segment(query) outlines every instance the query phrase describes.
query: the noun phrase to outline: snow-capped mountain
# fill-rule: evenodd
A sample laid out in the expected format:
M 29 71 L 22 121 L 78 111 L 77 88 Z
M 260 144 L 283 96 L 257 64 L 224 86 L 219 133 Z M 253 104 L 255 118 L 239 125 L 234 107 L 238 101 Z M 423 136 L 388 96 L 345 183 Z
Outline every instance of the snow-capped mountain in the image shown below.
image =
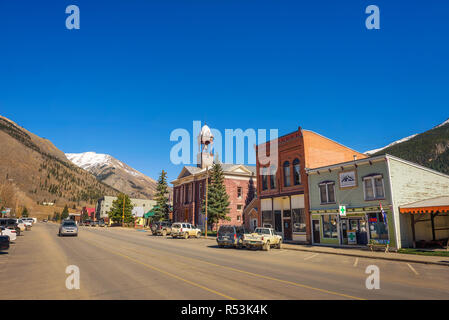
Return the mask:
M 97 177 L 97 179 L 114 188 L 129 195 L 134 198 L 153 198 L 156 188 L 156 181 L 113 157 L 107 154 L 101 154 L 93 152 L 85 152 L 83 153 L 65 153 L 66 157 L 77 166 L 88 171 Z
M 386 146 L 379 148 L 371 150 L 365 152 L 365 154 L 370 155 L 374 154 L 385 149 L 395 145 L 409 140 L 418 135 L 419 134 L 414 134 L 409 136 L 393 142 L 389 144 Z

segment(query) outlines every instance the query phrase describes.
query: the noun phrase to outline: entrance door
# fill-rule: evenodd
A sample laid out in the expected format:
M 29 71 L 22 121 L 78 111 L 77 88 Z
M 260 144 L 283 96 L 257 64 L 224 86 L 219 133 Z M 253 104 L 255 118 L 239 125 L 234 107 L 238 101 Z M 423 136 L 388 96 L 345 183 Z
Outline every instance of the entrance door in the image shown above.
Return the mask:
M 366 245 L 368 242 L 367 238 L 367 234 L 366 221 L 362 218 L 349 218 L 348 221 L 348 230 L 352 230 L 355 231 L 356 241 L 357 245 Z M 346 236 L 346 241 L 350 242 L 347 240 L 348 236 Z
M 319 220 L 312 220 L 313 238 L 314 243 L 320 243 L 320 224 Z
M 282 216 L 281 211 L 276 210 L 274 213 L 275 219 L 274 228 L 276 232 L 282 234 Z
M 284 219 L 284 239 L 287 240 L 292 240 L 292 232 L 291 219 Z

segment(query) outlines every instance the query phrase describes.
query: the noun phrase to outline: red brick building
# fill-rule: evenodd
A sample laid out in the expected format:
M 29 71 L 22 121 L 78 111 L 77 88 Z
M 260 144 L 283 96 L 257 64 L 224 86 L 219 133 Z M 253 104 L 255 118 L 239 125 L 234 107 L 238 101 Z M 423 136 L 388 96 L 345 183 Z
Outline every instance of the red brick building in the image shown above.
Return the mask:
M 200 151 L 198 155 L 198 166 L 185 166 L 178 176 L 176 180 L 172 181 L 173 187 L 173 222 L 189 222 L 201 228 L 204 227 L 205 217 L 202 213 L 202 205 L 205 198 L 207 169 L 209 171 L 213 163 L 213 154 L 209 152 L 210 146 L 213 142 L 213 137 L 209 128 L 205 125 L 202 129 L 199 138 Z M 256 194 L 255 188 L 256 184 L 256 167 L 252 166 L 236 164 L 222 164 L 224 176 L 224 182 L 230 203 L 230 210 L 228 216 L 232 219 L 229 221 L 221 221 L 220 224 L 228 224 L 243 225 L 243 211 L 247 203 L 249 203 Z
M 277 163 L 264 164 L 266 159 L 259 158 L 259 152 L 270 157 L 270 142 L 256 146 L 257 166 L 257 171 L 258 219 L 259 225 L 270 225 L 287 240 L 292 240 L 301 242 L 310 243 L 311 237 L 311 227 L 309 211 L 308 182 L 306 168 L 313 168 L 352 160 L 356 158 L 366 158 L 367 156 L 342 145 L 332 140 L 311 131 L 302 130 L 299 126 L 298 130 L 278 138 Z

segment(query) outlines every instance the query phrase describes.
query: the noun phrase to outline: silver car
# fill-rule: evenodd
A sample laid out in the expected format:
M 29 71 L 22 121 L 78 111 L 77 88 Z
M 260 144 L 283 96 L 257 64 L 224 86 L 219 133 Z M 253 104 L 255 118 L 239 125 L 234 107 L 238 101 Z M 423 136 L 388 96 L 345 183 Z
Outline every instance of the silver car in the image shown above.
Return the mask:
M 60 226 L 59 231 L 59 236 L 65 236 L 67 235 L 78 236 L 78 228 L 77 224 L 73 221 L 71 220 L 67 220 L 69 221 L 63 221 Z

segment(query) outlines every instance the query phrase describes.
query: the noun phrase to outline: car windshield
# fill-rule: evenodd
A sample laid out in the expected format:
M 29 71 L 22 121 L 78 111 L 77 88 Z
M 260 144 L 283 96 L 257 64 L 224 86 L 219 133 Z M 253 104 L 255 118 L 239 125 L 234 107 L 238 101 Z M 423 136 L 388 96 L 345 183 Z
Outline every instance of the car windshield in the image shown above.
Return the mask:
M 181 225 L 179 224 L 173 224 L 173 226 L 171 227 L 176 228 L 181 228 Z
M 218 232 L 220 234 L 225 234 L 234 233 L 234 228 L 231 226 L 221 226 Z
M 65 222 L 64 221 L 63 226 L 76 226 L 76 224 L 75 223 L 70 221 L 71 222 Z
M 270 230 L 269 229 L 261 228 L 257 228 L 255 231 L 255 233 L 262 234 L 270 234 Z

